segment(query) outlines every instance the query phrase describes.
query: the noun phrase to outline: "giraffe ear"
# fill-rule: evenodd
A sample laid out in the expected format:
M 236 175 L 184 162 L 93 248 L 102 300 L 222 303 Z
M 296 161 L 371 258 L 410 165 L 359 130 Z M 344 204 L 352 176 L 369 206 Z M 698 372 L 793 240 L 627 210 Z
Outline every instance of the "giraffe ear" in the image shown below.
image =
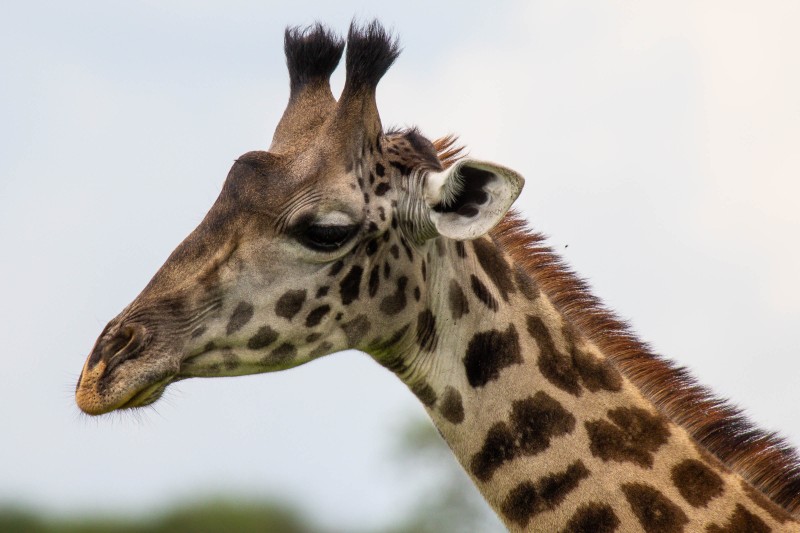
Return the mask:
M 505 167 L 488 162 L 465 159 L 457 162 L 444 171 L 427 175 L 424 190 L 425 200 L 430 209 L 429 214 L 431 221 L 440 235 L 457 240 L 471 240 L 483 235 L 493 228 L 505 215 L 520 193 L 525 179 L 517 173 Z

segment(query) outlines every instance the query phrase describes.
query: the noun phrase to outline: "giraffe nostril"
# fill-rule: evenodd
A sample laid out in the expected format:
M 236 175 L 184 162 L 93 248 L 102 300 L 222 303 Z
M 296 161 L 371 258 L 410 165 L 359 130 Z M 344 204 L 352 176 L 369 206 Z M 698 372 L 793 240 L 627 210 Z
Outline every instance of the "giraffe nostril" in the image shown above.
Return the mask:
M 95 365 L 101 361 L 105 361 L 108 370 L 113 366 L 117 365 L 123 361 L 137 356 L 143 347 L 145 336 L 145 327 L 138 325 L 125 325 L 120 327 L 110 336 L 101 335 L 88 361 L 88 368 L 91 370 Z
M 103 348 L 103 359 L 107 361 L 130 346 L 135 341 L 136 335 L 136 331 L 134 327 L 130 326 L 124 326 L 117 331 L 113 337 L 106 342 Z

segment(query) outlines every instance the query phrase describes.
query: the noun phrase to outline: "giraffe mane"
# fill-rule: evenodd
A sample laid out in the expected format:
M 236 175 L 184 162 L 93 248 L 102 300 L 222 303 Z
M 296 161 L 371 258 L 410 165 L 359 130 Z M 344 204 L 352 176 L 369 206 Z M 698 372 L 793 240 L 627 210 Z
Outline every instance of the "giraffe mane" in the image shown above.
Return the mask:
M 697 382 L 686 369 L 655 354 L 647 344 L 639 340 L 628 324 L 620 319 L 591 292 L 589 284 L 578 276 L 545 242 L 545 236 L 528 228 L 525 221 L 512 210 L 491 233 L 497 245 L 530 275 L 559 311 L 606 354 L 619 368 L 663 414 L 686 429 L 702 446 L 788 512 L 793 514 L 800 506 L 800 458 L 794 448 L 778 435 L 758 428 L 736 407 Z
M 433 145 L 443 169 L 447 169 L 454 164 L 460 159 L 466 156 L 464 145 L 457 145 L 458 137 L 452 133 L 433 141 Z

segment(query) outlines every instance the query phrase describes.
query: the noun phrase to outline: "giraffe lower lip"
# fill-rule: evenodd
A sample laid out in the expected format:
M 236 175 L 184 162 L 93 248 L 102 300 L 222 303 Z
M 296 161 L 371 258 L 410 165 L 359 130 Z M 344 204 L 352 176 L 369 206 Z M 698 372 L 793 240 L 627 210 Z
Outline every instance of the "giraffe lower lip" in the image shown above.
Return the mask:
M 119 409 L 124 409 L 140 407 L 152 404 L 160 398 L 167 386 L 171 383 L 172 379 L 170 378 L 166 378 L 146 387 L 138 392 L 132 397 L 120 406 Z

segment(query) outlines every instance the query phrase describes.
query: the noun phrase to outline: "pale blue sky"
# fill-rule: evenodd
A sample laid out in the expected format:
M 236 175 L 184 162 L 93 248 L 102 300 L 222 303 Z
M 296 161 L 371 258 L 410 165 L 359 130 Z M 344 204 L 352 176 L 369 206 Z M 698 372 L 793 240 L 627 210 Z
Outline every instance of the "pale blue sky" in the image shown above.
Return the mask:
M 344 32 L 351 17 L 378 17 L 399 33 L 405 51 L 378 89 L 384 124 L 419 125 L 429 136 L 458 132 L 474 156 L 512 166 L 528 179 L 519 207 L 614 308 L 658 351 L 692 368 L 700 380 L 748 409 L 754 419 L 800 443 L 797 329 L 800 324 L 800 54 L 800 10 L 794 2 L 664 2 L 658 7 L 630 2 L 335 2 L 241 2 L 14 2 L 4 4 L 0 25 L 0 279 L 4 280 L 0 309 L 3 373 L 0 383 L 0 500 L 20 500 L 54 510 L 142 509 L 202 492 L 226 490 L 300 498 L 321 521 L 376 524 L 401 512 L 425 483 L 425 471 L 400 475 L 388 462 L 402 422 L 425 413 L 396 378 L 361 354 L 340 354 L 282 374 L 178 383 L 153 412 L 92 420 L 78 415 L 71 393 L 84 358 L 104 324 L 137 294 L 176 244 L 196 225 L 212 203 L 234 157 L 267 146 L 289 93 L 281 49 L 283 26 L 321 20 Z

